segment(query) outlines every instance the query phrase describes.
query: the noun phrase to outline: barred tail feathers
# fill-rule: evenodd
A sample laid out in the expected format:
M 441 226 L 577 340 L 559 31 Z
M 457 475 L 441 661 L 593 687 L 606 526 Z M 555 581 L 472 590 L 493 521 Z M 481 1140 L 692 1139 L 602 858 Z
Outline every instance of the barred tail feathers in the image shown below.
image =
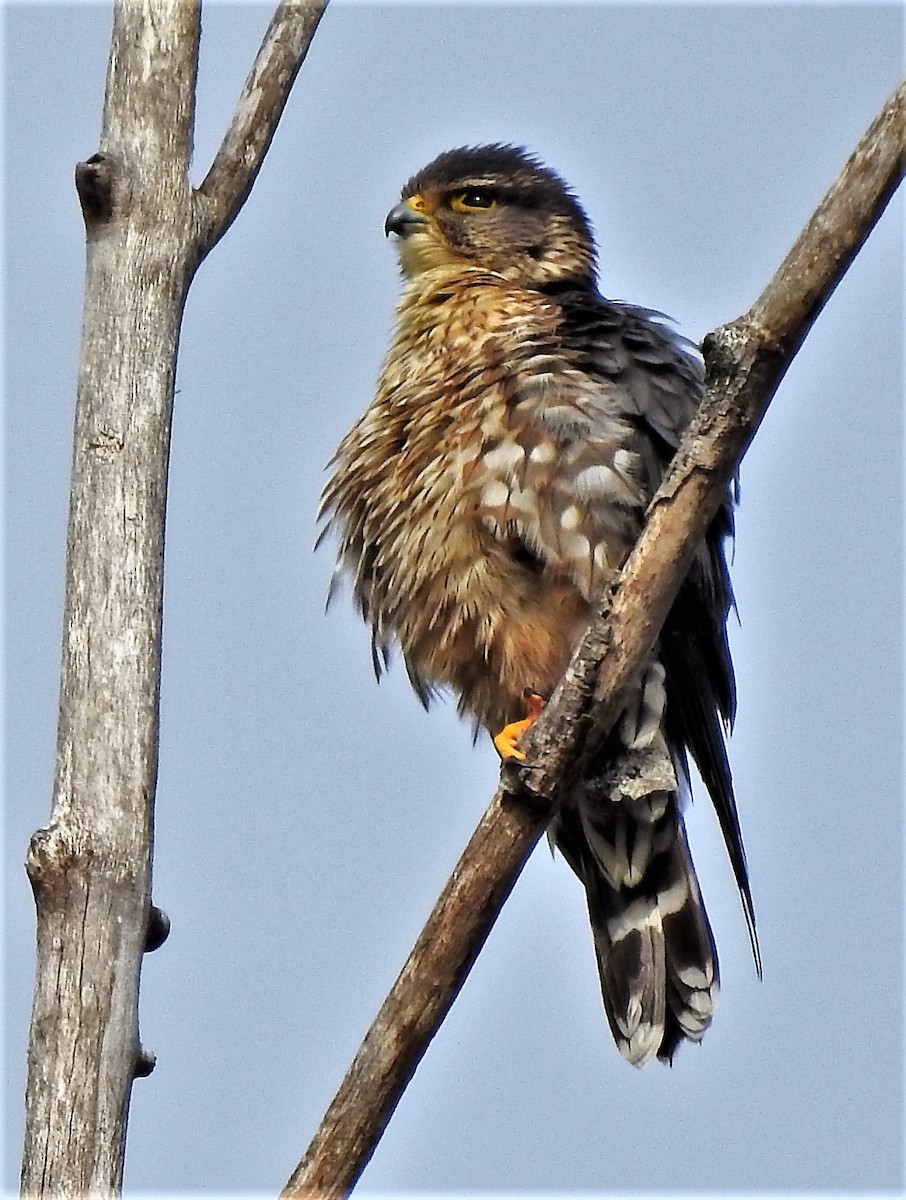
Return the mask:
M 551 836 L 585 887 L 605 1010 L 615 1043 L 628 1061 L 639 1067 L 657 1057 L 670 1062 L 681 1040 L 700 1041 L 711 1020 L 720 984 L 714 941 L 695 874 L 678 805 L 675 775 L 662 741 L 657 745 L 623 755 L 606 777 L 586 786 L 560 811 Z
M 700 1041 L 710 1023 L 718 995 L 719 977 L 716 950 L 689 853 L 680 816 L 675 810 L 661 818 L 660 842 L 668 832 L 662 825 L 672 825 L 672 846 L 653 857 L 638 885 L 615 887 L 595 861 L 584 877 L 605 1010 L 616 1045 L 629 1062 L 641 1066 L 657 1057 L 670 1062 L 681 1040 Z

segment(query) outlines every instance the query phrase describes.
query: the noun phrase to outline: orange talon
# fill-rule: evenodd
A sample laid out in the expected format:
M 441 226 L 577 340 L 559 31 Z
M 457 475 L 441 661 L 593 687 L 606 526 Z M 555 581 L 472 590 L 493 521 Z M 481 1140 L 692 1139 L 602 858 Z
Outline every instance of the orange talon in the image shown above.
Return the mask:
M 517 744 L 522 735 L 528 730 L 535 721 L 545 705 L 545 699 L 537 693 L 527 689 L 523 695 L 529 713 L 526 718 L 506 725 L 498 734 L 493 737 L 493 743 L 502 760 L 525 762 L 526 754 L 518 748 Z

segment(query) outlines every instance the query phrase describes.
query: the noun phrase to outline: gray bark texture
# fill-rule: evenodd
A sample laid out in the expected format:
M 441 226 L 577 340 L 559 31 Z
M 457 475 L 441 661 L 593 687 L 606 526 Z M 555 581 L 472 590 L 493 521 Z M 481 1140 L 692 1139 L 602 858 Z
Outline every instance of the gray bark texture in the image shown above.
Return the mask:
M 85 222 L 87 251 L 83 331 L 77 390 L 68 537 L 57 757 L 50 822 L 31 837 L 26 865 L 37 908 L 37 968 L 29 1051 L 22 1195 L 70 1197 L 118 1195 L 121 1183 L 131 1081 L 154 1067 L 138 1041 L 138 992 L 142 954 L 166 935 L 150 904 L 158 729 L 164 533 L 170 431 L 179 333 L 186 294 L 198 264 L 234 218 L 250 190 L 324 4 L 283 4 L 278 8 L 209 179 L 194 193 L 188 179 L 201 11 L 193 0 L 116 0 L 99 151 L 76 168 L 76 185 Z

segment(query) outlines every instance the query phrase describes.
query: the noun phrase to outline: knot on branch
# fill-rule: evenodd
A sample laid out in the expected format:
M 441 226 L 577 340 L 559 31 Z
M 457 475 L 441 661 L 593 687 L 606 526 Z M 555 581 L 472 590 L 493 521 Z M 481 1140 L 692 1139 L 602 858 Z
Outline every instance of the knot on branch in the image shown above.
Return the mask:
M 734 320 L 718 327 L 705 336 L 700 346 L 704 358 L 706 371 L 706 381 L 709 383 L 716 379 L 724 380 L 733 377 L 740 369 L 743 354 L 753 330 L 751 322 L 748 317 L 739 317 Z
M 504 810 L 524 813 L 535 821 L 539 821 L 546 825 L 552 817 L 555 809 L 556 795 L 549 788 L 549 780 L 547 774 L 543 769 L 536 771 L 532 760 L 525 763 L 504 763 L 501 775 L 501 785 L 500 802 Z
M 156 1056 L 154 1052 L 145 1046 L 138 1046 L 133 1070 L 135 1078 L 147 1078 L 154 1070 L 156 1066 Z
M 125 448 L 126 438 L 121 431 L 111 426 L 99 421 L 90 434 L 86 444 L 88 450 L 94 453 L 99 461 L 106 462 L 114 461 L 119 453 Z
M 170 918 L 163 910 L 152 904 L 149 909 L 145 936 L 144 953 L 150 953 L 160 948 L 168 938 L 171 926 Z
M 75 182 L 86 227 L 89 232 L 108 222 L 113 214 L 113 187 L 115 171 L 115 164 L 109 156 L 97 152 L 85 161 L 77 164 L 75 170 Z
M 71 839 L 58 825 L 37 829 L 30 839 L 25 866 L 36 899 L 61 892 L 69 874 L 77 864 L 79 856 Z

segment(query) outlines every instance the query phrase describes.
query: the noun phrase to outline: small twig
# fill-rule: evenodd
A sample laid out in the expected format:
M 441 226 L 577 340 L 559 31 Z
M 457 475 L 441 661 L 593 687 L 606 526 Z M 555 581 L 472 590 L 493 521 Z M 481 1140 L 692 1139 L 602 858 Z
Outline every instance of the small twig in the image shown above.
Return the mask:
M 282 0 L 275 11 L 245 84 L 229 127 L 207 175 L 195 194 L 200 202 L 201 222 L 200 245 L 202 258 L 226 232 L 249 194 L 267 153 L 293 84 L 329 0 Z
M 888 101 L 764 292 L 746 316 L 715 331 L 704 342 L 709 382 L 703 404 L 650 508 L 649 523 L 547 707 L 533 728 L 525 750 L 533 766 L 519 783 L 506 767 L 498 790 L 361 1047 L 303 1159 L 283 1191 L 283 1197 L 344 1197 L 353 1189 L 417 1065 L 463 983 L 501 907 L 583 756 L 599 745 L 622 709 L 624 692 L 656 638 L 696 550 L 777 387 L 808 330 L 882 212 L 902 176 L 906 138 L 904 85 Z

